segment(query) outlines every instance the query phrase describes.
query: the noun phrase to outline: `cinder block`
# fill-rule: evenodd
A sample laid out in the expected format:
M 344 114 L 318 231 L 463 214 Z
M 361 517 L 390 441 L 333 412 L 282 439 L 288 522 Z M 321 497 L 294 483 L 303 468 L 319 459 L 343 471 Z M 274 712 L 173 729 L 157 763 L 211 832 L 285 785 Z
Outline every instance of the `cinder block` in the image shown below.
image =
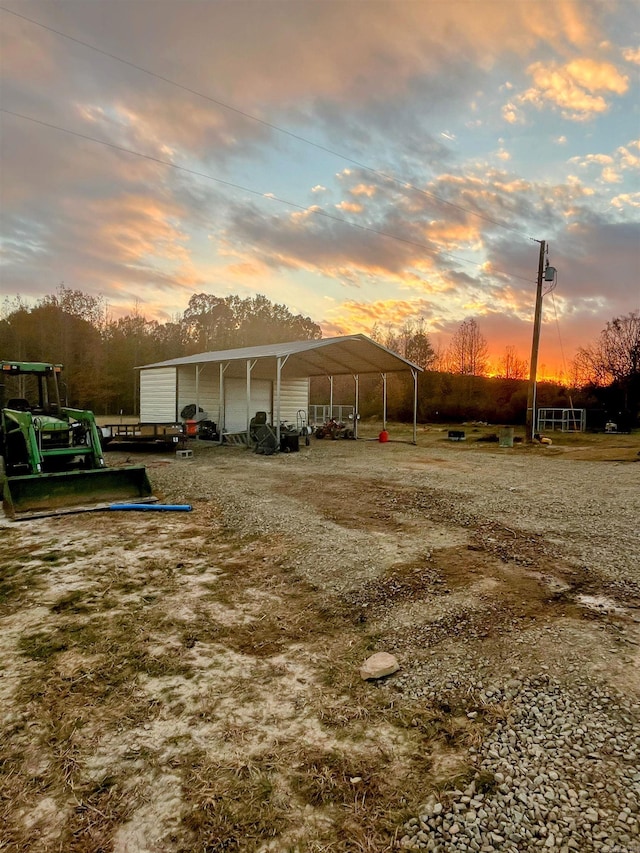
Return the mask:
M 176 451 L 176 457 L 179 458 L 191 458 L 193 455 L 193 451 L 190 449 L 180 449 Z

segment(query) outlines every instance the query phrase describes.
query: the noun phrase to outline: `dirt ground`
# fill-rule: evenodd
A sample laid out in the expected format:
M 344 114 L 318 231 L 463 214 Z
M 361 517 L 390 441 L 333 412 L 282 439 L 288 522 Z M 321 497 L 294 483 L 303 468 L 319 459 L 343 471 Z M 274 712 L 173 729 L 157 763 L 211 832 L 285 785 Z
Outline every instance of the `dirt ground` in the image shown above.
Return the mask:
M 191 460 L 168 453 L 109 452 L 108 464 L 146 463 L 155 494 L 168 503 L 190 503 L 192 512 L 98 512 L 0 525 L 0 811 L 2 852 L 187 853 L 198 851 L 383 851 L 397 848 L 405 824 L 430 797 L 441 798 L 473 777 L 472 752 L 506 708 L 482 705 L 480 692 L 515 677 L 549 675 L 563 684 L 597 685 L 620 697 L 629 720 L 640 717 L 640 435 L 554 436 L 552 446 L 502 448 L 487 439 L 493 429 L 467 426 L 465 442 L 450 442 L 444 428 L 420 428 L 417 447 L 405 440 L 410 432 L 393 426 L 389 443 L 373 441 L 379 427 L 371 424 L 360 441 L 312 440 L 298 452 L 269 456 L 197 442 Z M 400 662 L 400 672 L 380 682 L 361 681 L 358 667 L 374 651 L 390 651 Z

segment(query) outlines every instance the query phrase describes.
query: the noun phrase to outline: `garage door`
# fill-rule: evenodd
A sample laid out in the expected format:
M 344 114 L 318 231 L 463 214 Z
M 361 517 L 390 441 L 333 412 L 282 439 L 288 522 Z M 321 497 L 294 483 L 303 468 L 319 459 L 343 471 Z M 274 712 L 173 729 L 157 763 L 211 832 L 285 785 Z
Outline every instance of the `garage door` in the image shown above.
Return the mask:
M 174 423 L 176 419 L 176 367 L 140 370 L 140 420 L 144 423 Z
M 237 432 L 246 430 L 247 426 L 246 419 L 247 414 L 246 399 L 246 379 L 229 378 L 225 380 L 225 428 L 227 432 Z M 251 381 L 250 392 L 250 414 L 252 418 L 258 410 L 267 412 L 267 422 L 272 423 L 272 382 L 268 380 L 257 379 Z

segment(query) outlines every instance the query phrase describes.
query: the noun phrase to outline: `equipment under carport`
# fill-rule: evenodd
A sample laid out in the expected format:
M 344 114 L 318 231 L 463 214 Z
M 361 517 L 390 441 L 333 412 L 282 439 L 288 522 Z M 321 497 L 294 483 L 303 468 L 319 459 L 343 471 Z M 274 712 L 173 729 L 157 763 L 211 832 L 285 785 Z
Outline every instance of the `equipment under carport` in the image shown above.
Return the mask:
M 299 435 L 296 431 L 291 433 L 281 433 L 280 444 L 280 451 L 286 453 L 299 451 Z
M 323 424 L 317 427 L 315 433 L 315 437 L 319 439 L 327 437 L 333 440 L 340 439 L 355 439 L 355 431 L 346 424 L 338 421 L 332 418 Z
M 219 441 L 220 436 L 217 429 L 217 425 L 214 421 L 207 419 L 198 422 L 198 426 L 197 435 L 199 439 L 207 441 Z
M 254 428 L 251 434 L 252 439 L 255 443 L 254 452 L 259 454 L 272 455 L 278 448 L 277 436 L 275 431 L 269 424 L 262 424 Z
M 267 423 L 261 423 L 264 413 L 259 412 L 251 421 L 252 427 L 250 431 L 250 437 L 253 444 L 255 453 L 267 455 L 271 455 L 278 451 L 285 453 L 298 452 L 300 435 L 298 429 L 281 425 L 279 445 L 276 429 Z

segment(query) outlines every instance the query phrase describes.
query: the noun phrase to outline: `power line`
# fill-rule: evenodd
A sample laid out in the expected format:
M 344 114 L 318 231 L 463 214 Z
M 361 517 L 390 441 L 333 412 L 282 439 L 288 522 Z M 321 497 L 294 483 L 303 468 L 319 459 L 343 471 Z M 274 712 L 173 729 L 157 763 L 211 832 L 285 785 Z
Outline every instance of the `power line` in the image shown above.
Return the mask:
M 316 207 L 308 207 L 277 196 L 271 193 L 266 193 L 210 175 L 204 172 L 177 164 L 172 161 L 146 154 L 76 131 L 4 108 L 0 108 L 0 112 L 8 114 L 20 119 L 82 139 L 134 156 L 144 159 L 238 190 L 263 198 L 269 199 L 310 214 L 318 215 L 354 228 L 416 247 L 437 256 L 480 267 L 485 265 L 461 257 L 438 251 L 424 244 L 382 230 L 352 222 Z M 494 269 L 492 272 L 528 282 L 532 279 L 509 272 Z
M 410 189 L 431 199 L 483 220 L 525 239 L 530 239 L 521 232 L 495 219 L 450 201 L 442 197 L 371 167 L 330 148 L 244 111 L 213 97 L 175 81 L 165 76 L 109 52 L 76 37 L 70 35 L 1 5 L 0 10 L 5 12 L 111 59 L 200 98 L 270 129 L 336 157 L 397 185 L 405 189 Z

